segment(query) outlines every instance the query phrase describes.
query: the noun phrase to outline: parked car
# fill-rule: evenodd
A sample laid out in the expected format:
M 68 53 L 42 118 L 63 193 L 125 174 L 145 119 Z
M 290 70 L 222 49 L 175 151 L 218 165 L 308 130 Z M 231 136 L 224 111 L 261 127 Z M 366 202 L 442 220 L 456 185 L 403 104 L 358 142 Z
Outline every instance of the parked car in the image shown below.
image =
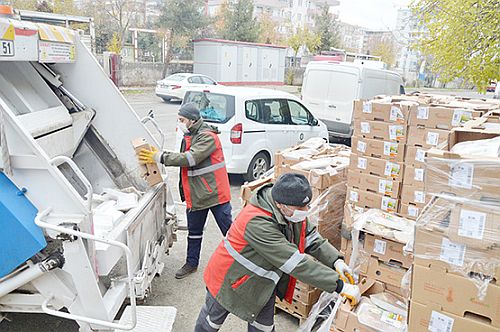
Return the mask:
M 496 81 L 490 81 L 490 83 L 486 88 L 486 92 L 495 92 L 496 88 L 498 84 Z
M 268 89 L 214 86 L 208 89 L 199 88 L 187 91 L 183 103 L 192 102 L 198 105 L 202 117 L 206 122 L 218 127 L 228 172 L 234 174 L 242 174 L 246 181 L 253 181 L 261 176 L 275 164 L 274 156 L 276 152 L 305 141 L 312 137 L 321 137 L 328 141 L 328 132 L 325 124 L 315 118 L 296 96 L 284 92 Z
M 309 63 L 306 68 L 301 92 L 304 105 L 319 119 L 326 123 L 331 136 L 349 139 L 352 135 L 352 127 L 353 103 L 354 99 L 368 99 L 380 94 L 395 95 L 405 93 L 401 76 L 395 72 L 375 68 L 371 65 L 361 63 L 339 62 L 314 61 Z
M 182 100 L 185 94 L 187 88 L 201 87 L 205 88 L 217 85 L 216 81 L 209 77 L 204 75 L 195 74 L 187 73 L 177 73 L 169 76 L 162 80 L 158 81 L 156 87 L 155 91 L 156 95 L 162 99 L 167 102 L 173 99 L 178 99 Z

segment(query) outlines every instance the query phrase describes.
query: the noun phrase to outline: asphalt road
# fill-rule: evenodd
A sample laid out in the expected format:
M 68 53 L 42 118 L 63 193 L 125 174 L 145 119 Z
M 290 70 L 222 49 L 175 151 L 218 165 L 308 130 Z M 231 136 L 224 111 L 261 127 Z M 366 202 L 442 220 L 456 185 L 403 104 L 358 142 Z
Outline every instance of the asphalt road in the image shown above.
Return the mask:
M 221 234 L 211 214 L 205 232 L 199 269 L 195 274 L 182 280 L 178 280 L 174 278 L 175 271 L 184 264 L 187 242 L 187 231 L 177 231 L 178 241 L 174 244 L 165 260 L 166 267 L 163 274 L 154 280 L 152 286 L 152 293 L 143 305 L 174 306 L 178 311 L 173 331 L 193 331 L 194 326 L 205 297 L 205 287 L 202 276 L 203 271 L 212 253 L 222 238 Z M 165 149 L 173 149 L 175 145 L 175 132 L 177 112 L 180 105 L 178 102 L 166 103 L 155 96 L 152 90 L 130 91 L 125 93 L 125 97 L 140 117 L 146 116 L 151 109 L 154 113 L 154 117 L 165 134 Z M 75 322 L 40 314 L 9 314 L 7 318 L 11 320 L 0 323 L 0 331 L 32 332 L 59 331 L 69 332 L 78 331 L 78 327 Z M 298 320 L 278 310 L 275 320 L 277 331 L 294 331 L 298 325 Z M 241 207 L 239 196 L 240 185 L 244 182 L 240 176 L 230 176 L 233 213 L 233 217 L 240 211 Z M 246 331 L 246 323 L 230 314 L 220 332 Z M 177 185 L 178 177 L 178 169 L 169 167 L 168 174 L 170 187 L 173 191 L 174 199 L 179 200 Z M 150 129 L 159 140 L 160 135 L 155 133 L 155 129 L 151 125 Z

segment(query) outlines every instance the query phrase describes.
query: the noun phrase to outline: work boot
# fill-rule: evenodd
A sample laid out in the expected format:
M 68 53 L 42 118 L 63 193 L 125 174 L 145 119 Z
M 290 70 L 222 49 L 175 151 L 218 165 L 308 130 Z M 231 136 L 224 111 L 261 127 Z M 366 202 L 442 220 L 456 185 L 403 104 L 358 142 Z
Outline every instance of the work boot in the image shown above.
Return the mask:
M 182 279 L 193 273 L 197 271 L 197 267 L 190 266 L 188 263 L 186 263 L 176 272 L 175 277 L 177 279 Z

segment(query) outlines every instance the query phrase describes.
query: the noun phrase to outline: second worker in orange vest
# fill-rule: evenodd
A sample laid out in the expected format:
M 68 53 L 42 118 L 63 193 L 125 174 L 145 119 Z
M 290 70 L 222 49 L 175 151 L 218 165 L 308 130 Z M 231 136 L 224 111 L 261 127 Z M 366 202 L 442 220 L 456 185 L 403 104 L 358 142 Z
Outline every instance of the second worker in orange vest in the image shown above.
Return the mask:
M 180 166 L 180 193 L 182 200 L 186 202 L 188 227 L 188 245 L 186 262 L 176 273 L 176 278 L 181 279 L 196 271 L 198 266 L 204 227 L 210 209 L 224 237 L 232 222 L 230 199 L 230 186 L 221 143 L 218 137 L 218 129 L 205 123 L 201 117 L 198 109 L 194 103 L 183 104 L 178 113 L 178 129 L 184 133 L 180 152 L 141 150 L 140 155 L 140 161 L 144 163 L 153 162 L 161 163 L 167 166 Z

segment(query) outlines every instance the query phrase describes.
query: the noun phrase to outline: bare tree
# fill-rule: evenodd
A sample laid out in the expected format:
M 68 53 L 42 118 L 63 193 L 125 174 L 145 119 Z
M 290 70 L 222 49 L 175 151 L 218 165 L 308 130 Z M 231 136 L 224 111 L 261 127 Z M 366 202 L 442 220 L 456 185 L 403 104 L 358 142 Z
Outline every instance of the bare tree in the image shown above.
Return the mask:
M 136 12 L 137 5 L 135 0 L 111 0 L 106 2 L 104 8 L 106 12 L 112 19 L 116 24 L 119 30 L 118 32 L 120 39 L 121 47 L 123 48 L 125 41 L 126 34 L 129 27 Z

